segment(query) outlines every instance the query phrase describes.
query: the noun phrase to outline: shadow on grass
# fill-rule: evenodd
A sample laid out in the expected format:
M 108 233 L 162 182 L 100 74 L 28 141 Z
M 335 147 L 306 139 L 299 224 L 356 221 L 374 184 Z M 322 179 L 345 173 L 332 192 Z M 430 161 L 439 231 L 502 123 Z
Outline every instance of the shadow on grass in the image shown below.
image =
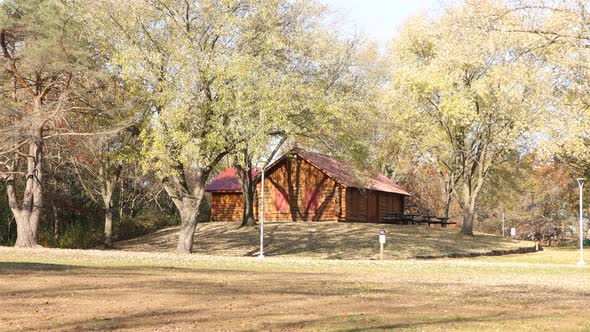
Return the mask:
M 399 225 L 327 222 L 272 222 L 265 224 L 265 253 L 269 256 L 303 256 L 330 259 L 373 259 L 377 257 L 379 250 L 378 238 L 379 230 L 385 229 L 387 236 L 385 259 L 404 259 L 424 256 L 445 257 L 450 254 L 459 256 L 474 253 L 511 250 L 518 248 L 535 246 L 532 242 L 518 241 L 503 237 L 490 235 L 465 236 L 455 229 L 412 225 Z M 194 251 L 200 254 L 239 256 L 254 256 L 258 254 L 260 236 L 259 227 L 239 227 L 237 223 L 225 222 L 200 224 L 195 234 Z M 131 251 L 175 251 L 177 228 L 170 228 L 151 235 L 117 244 L 118 248 Z
M 534 319 L 540 317 L 539 315 L 530 315 L 496 314 L 494 315 L 482 315 L 466 317 L 464 316 L 458 316 L 451 318 L 447 318 L 427 320 L 418 320 L 393 324 L 373 325 L 364 326 L 361 328 L 350 328 L 339 330 L 343 332 L 364 331 L 377 331 L 403 329 L 417 329 L 429 326 L 435 326 L 439 329 L 449 328 L 451 329 L 456 328 L 456 324 L 483 323 L 495 323 L 506 320 L 513 321 L 520 323 L 523 321 Z
M 0 273 L 5 272 L 20 273 L 24 273 L 38 271 L 68 271 L 83 268 L 78 266 L 72 265 L 56 264 L 44 263 L 22 262 L 0 262 Z
M 190 320 L 192 316 L 199 314 L 204 310 L 151 310 L 133 314 L 115 316 L 99 318 L 95 317 L 91 319 L 83 320 L 78 320 L 51 325 L 51 329 L 55 330 L 74 331 L 81 331 L 111 330 L 128 329 L 150 330 L 168 326 L 173 326 L 180 323 L 185 323 Z M 27 329 L 16 329 L 10 331 L 38 331 L 37 327 Z M 193 327 L 196 328 L 198 324 Z

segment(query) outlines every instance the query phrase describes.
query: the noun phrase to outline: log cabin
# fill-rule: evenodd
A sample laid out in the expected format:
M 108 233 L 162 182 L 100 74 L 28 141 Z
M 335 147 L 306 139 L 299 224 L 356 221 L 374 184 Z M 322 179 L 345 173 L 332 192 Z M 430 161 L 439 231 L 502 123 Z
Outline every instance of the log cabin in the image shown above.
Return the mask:
M 331 156 L 299 149 L 293 149 L 270 165 L 265 170 L 265 180 L 264 215 L 265 221 L 326 221 L 349 222 L 381 222 L 386 215 L 404 212 L 404 199 L 410 194 L 382 174 L 361 180 L 355 175 L 351 166 Z M 211 193 L 211 221 L 242 221 L 243 202 L 241 190 L 233 168 L 227 168 L 207 186 L 207 191 Z M 261 183 L 258 183 L 256 192 L 255 215 L 258 220 L 260 203 Z

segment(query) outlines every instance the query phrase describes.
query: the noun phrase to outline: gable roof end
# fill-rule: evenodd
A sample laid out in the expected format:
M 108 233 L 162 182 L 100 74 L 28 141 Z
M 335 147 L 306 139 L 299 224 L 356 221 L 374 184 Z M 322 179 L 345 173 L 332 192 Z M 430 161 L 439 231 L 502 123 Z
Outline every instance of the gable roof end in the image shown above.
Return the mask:
M 401 194 L 402 195 L 410 196 L 412 195 L 397 185 L 397 184 L 387 177 L 381 174 L 368 179 L 363 184 L 357 177 L 350 166 L 343 162 L 333 157 L 324 154 L 306 151 L 299 149 L 295 149 L 292 151 L 325 173 L 333 179 L 345 186 L 349 187 Z

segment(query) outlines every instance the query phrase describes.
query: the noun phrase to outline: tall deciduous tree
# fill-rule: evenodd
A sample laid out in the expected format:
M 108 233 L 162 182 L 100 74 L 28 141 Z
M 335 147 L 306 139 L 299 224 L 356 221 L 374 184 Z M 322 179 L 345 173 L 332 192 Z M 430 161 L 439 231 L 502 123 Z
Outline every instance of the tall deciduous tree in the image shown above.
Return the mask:
M 313 99 L 324 92 L 313 76 L 327 59 L 319 56 L 321 50 L 329 50 L 334 39 L 325 37 L 324 8 L 311 1 L 261 0 L 250 1 L 166 0 L 153 1 L 136 0 L 123 3 L 116 1 L 99 1 L 86 7 L 88 27 L 97 31 L 101 43 L 113 56 L 112 64 L 122 67 L 123 77 L 127 82 L 152 93 L 153 116 L 147 129 L 141 133 L 146 167 L 156 171 L 179 212 L 181 220 L 177 250 L 184 253 L 191 253 L 198 212 L 209 175 L 225 156 L 244 147 L 244 142 L 257 138 L 247 136 L 256 126 L 265 131 L 283 119 L 282 111 L 306 118 L 311 110 L 330 111 L 334 106 L 325 98 Z
M 113 245 L 113 226 L 115 189 L 120 179 L 123 168 L 123 157 L 119 154 L 128 142 L 129 138 L 122 135 L 114 135 L 111 137 L 98 137 L 91 140 L 85 140 L 81 142 L 84 146 L 85 151 L 77 150 L 75 154 L 71 159 L 71 164 L 79 181 L 88 197 L 89 197 L 96 203 L 103 206 L 104 210 L 104 246 L 111 249 Z
M 4 168 L 0 172 L 0 179 L 6 183 L 9 204 L 17 225 L 17 235 L 16 246 L 27 247 L 37 246 L 38 227 L 43 205 L 43 176 L 44 142 L 52 133 L 67 122 L 64 115 L 70 108 L 69 100 L 72 87 L 84 71 L 87 58 L 83 44 L 79 38 L 79 28 L 62 3 L 56 1 L 44 0 L 18 1 L 0 2 L 0 64 L 1 68 L 0 117 L 0 162 Z M 19 194 L 19 188 L 24 188 L 23 192 Z M 19 186 L 16 182 L 22 182 L 23 186 Z
M 352 147 L 358 147 L 363 138 L 361 133 L 374 132 L 372 110 L 372 106 L 382 81 L 374 62 L 378 57 L 373 45 L 365 43 L 362 38 L 341 36 L 337 32 L 327 33 L 310 30 L 306 38 L 297 44 L 294 40 L 298 36 L 290 34 L 282 34 L 285 45 L 292 45 L 290 52 L 297 52 L 298 57 L 284 57 L 269 64 L 273 66 L 263 72 L 273 72 L 275 78 L 269 82 L 269 78 L 251 84 L 249 93 L 242 85 L 241 95 L 248 98 L 247 104 L 242 101 L 235 104 L 246 113 L 234 122 L 234 131 L 237 135 L 236 148 L 232 154 L 234 164 L 243 194 L 244 207 L 242 225 L 253 225 L 255 221 L 253 208 L 256 184 L 260 181 L 261 175 L 255 173 L 255 166 L 266 167 L 281 149 L 285 149 L 287 145 L 309 140 L 316 149 L 320 143 L 348 146 L 342 140 L 343 133 L 356 140 Z M 289 20 L 297 20 L 300 16 L 292 16 Z M 354 124 L 354 131 L 349 126 Z M 263 93 L 257 92 L 262 89 Z
M 475 12 L 502 10 L 486 2 L 469 2 L 464 5 L 448 9 L 441 18 L 418 17 L 409 22 L 394 41 L 392 56 L 395 68 L 389 96 L 392 115 L 399 126 L 414 139 L 422 154 L 422 160 L 437 164 L 448 178 L 449 188 L 456 182 L 458 195 L 463 212 L 463 234 L 473 234 L 473 224 L 478 198 L 491 171 L 510 157 L 512 151 L 522 148 L 536 120 L 537 103 L 543 100 L 547 79 L 540 70 L 535 70 L 536 58 L 530 49 L 526 39 L 510 38 L 495 31 L 499 25 L 511 23 L 516 18 L 508 14 L 499 19 L 478 22 L 479 28 L 470 28 Z
M 138 148 L 137 139 L 139 132 L 138 126 L 146 107 L 140 98 L 133 96 L 119 78 L 113 74 L 97 71 L 98 74 L 84 82 L 84 90 L 76 99 L 77 103 L 89 111 L 92 116 L 86 115 L 72 119 L 71 124 L 78 127 L 78 131 L 90 131 L 96 134 L 78 137 L 72 136 L 68 138 L 70 149 L 70 164 L 85 192 L 93 201 L 103 206 L 105 215 L 104 230 L 104 246 L 110 249 L 113 245 L 113 226 L 115 190 L 121 178 L 125 163 L 136 158 Z M 97 70 L 103 69 L 107 61 L 103 60 L 97 63 Z M 100 133 L 106 129 L 107 133 Z
M 574 162 L 586 170 L 590 157 L 590 85 L 588 78 L 590 74 L 590 2 L 578 0 L 548 1 L 535 0 L 522 0 L 518 1 L 502 1 L 510 15 L 519 16 L 519 20 L 508 26 L 498 26 L 494 29 L 503 34 L 506 38 L 525 37 L 531 40 L 530 44 L 534 46 L 533 50 L 543 61 L 545 68 L 552 76 L 550 84 L 553 88 L 551 106 L 544 128 L 544 139 L 541 151 L 546 156 L 554 156 Z M 497 20 L 501 13 L 479 13 L 488 20 Z M 471 26 L 480 28 L 473 20 Z

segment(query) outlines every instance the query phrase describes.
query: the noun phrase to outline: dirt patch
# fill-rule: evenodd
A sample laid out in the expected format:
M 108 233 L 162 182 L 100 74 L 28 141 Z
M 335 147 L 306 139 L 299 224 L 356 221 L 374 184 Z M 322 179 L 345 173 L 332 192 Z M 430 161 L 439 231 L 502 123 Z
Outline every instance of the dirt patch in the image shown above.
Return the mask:
M 353 223 L 266 223 L 265 228 L 265 254 L 269 256 L 286 257 L 307 257 L 321 259 L 378 259 L 379 246 L 378 235 L 381 229 L 386 230 L 385 259 L 431 258 L 454 257 L 470 257 L 503 252 L 507 254 L 528 251 L 534 249 L 534 243 L 529 241 L 519 241 L 504 237 L 481 234 L 474 236 L 465 236 L 456 229 L 411 225 L 388 225 Z M 195 253 L 216 255 L 239 256 L 256 256 L 259 252 L 259 227 L 241 227 L 235 223 L 205 223 L 199 225 L 196 232 L 194 249 Z M 177 227 L 162 230 L 144 237 L 116 243 L 116 247 L 121 250 L 171 252 L 176 249 Z

